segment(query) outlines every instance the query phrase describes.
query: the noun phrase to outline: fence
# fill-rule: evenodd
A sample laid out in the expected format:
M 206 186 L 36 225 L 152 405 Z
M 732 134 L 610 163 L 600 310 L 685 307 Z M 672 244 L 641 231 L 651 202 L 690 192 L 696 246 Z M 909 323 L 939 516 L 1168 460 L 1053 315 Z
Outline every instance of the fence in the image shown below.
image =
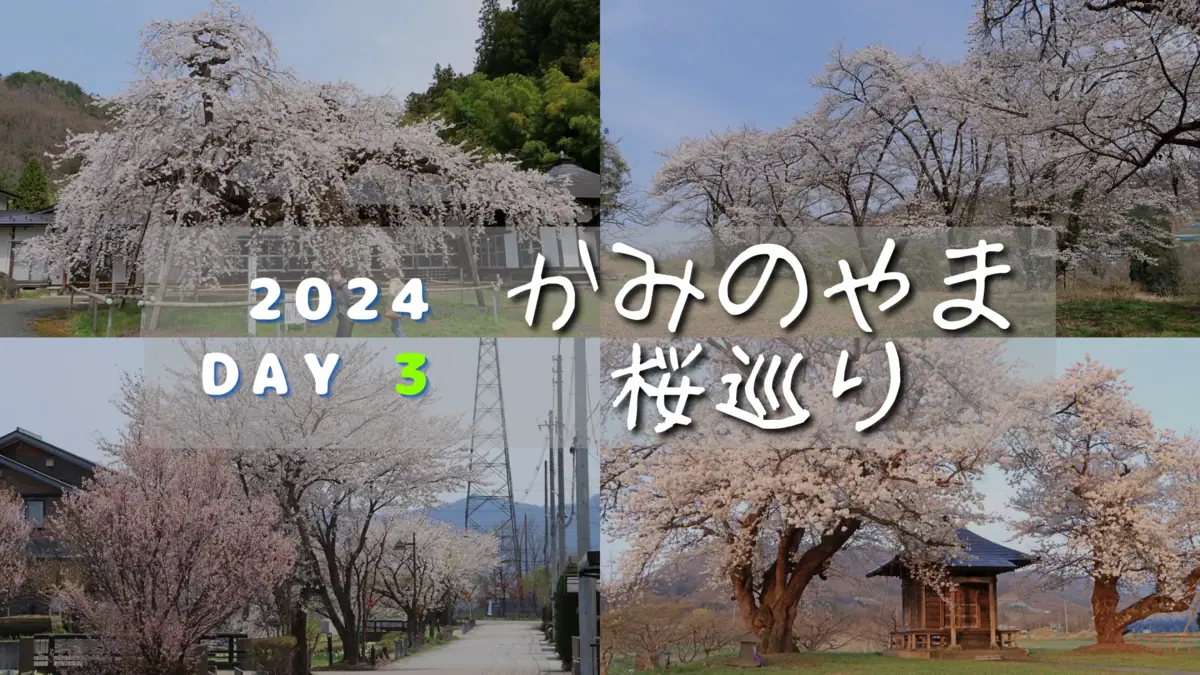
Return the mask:
M 20 648 L 20 641 L 0 641 L 0 672 L 11 670 L 15 672 L 19 670 Z
M 167 287 L 162 292 L 162 298 L 146 293 L 145 288 L 116 291 L 116 283 L 110 293 L 99 293 L 75 286 L 69 286 L 71 297 L 70 307 L 74 307 L 74 296 L 78 294 L 90 300 L 92 335 L 100 335 L 101 322 L 104 322 L 103 335 L 111 338 L 114 325 L 114 313 L 126 303 L 133 302 L 142 310 L 140 334 L 145 337 L 158 331 L 164 309 L 173 314 L 177 324 L 196 323 L 203 326 L 205 320 L 195 321 L 206 309 L 215 313 L 232 308 L 245 308 L 246 335 L 256 336 L 259 322 L 249 317 L 249 309 L 263 301 L 248 285 L 236 285 L 210 289 L 186 289 L 178 287 Z M 475 286 L 431 281 L 425 282 L 425 294 L 458 294 L 458 305 L 467 306 L 467 294 L 482 291 L 490 292 L 490 313 L 493 324 L 499 324 L 499 308 L 502 283 L 499 278 L 494 282 Z M 311 324 L 296 312 L 294 287 L 279 303 L 284 318 L 274 324 L 276 334 L 282 335 L 290 325 L 301 326 L 306 333 Z M 230 324 L 230 333 L 241 331 Z M 175 294 L 177 300 L 166 299 Z M 481 307 L 480 311 L 489 311 L 487 307 Z
M 65 669 L 80 667 L 103 661 L 106 657 L 100 642 L 95 636 L 84 634 L 39 634 L 16 643 L 0 642 L 0 670 L 12 669 L 22 673 L 58 673 Z M 245 646 L 247 638 L 246 634 L 223 633 L 203 636 L 196 647 L 205 651 L 205 672 L 214 672 L 231 669 L 236 672 L 248 667 L 248 654 Z M 9 650 L 4 645 L 17 644 L 15 662 L 9 663 Z
M 1126 642 L 1140 644 L 1160 652 L 1184 651 L 1190 653 L 1194 650 L 1200 653 L 1200 633 L 1130 633 L 1125 636 Z

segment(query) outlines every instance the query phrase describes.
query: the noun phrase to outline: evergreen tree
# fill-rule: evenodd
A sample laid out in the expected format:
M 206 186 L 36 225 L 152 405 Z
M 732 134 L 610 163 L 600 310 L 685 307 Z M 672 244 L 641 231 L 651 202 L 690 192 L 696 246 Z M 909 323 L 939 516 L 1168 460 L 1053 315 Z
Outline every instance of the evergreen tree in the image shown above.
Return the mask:
M 19 178 L 15 192 L 21 197 L 14 203 L 15 209 L 30 211 L 44 208 L 50 206 L 53 202 L 53 195 L 49 181 L 39 160 L 35 156 L 28 161 Z

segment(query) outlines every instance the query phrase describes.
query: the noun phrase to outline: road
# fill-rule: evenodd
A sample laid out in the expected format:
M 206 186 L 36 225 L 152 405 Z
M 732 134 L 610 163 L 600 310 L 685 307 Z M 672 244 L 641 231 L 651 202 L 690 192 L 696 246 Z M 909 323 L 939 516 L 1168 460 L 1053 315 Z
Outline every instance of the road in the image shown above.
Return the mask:
M 43 296 L 0 302 L 0 338 L 11 337 L 38 337 L 37 333 L 30 329 L 27 324 L 32 320 L 44 316 L 69 308 L 69 297 L 57 296 Z
M 534 675 L 561 672 L 556 658 L 539 630 L 537 622 L 507 621 L 479 621 L 473 630 L 448 644 L 401 659 L 379 670 L 400 672 L 412 675 Z

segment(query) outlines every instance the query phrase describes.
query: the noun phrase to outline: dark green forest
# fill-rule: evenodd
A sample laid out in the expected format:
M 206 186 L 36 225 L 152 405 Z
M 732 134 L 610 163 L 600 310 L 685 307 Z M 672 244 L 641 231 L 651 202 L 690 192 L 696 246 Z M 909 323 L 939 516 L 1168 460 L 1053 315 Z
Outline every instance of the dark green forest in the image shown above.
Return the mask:
M 510 6 L 502 6 L 501 0 L 483 0 L 473 72 L 457 73 L 451 66 L 435 65 L 430 88 L 406 98 L 406 115 L 409 120 L 439 118 L 449 125 L 443 136 L 485 152 L 513 155 L 527 168 L 547 169 L 562 157 L 592 171 L 600 172 L 603 136 L 600 115 L 599 0 L 514 0 Z

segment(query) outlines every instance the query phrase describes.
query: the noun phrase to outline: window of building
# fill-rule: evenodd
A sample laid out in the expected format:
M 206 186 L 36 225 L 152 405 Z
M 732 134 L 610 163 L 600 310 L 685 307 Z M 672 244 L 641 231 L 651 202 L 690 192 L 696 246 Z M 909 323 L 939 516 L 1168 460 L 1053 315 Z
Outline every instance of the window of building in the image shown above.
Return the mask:
M 505 232 L 501 231 L 499 232 L 489 232 L 485 234 L 481 247 L 480 258 L 480 267 L 485 268 L 505 268 L 507 259 L 505 245 Z
M 55 462 L 53 458 L 47 458 L 46 461 L 46 467 L 53 467 L 55 466 Z
M 25 513 L 27 521 L 35 528 L 42 528 L 44 525 L 45 509 L 45 502 L 40 500 L 26 500 L 25 505 Z
M 536 262 L 537 256 L 541 253 L 542 244 L 539 236 L 532 236 L 527 241 L 518 241 L 518 263 L 521 268 L 533 268 Z

